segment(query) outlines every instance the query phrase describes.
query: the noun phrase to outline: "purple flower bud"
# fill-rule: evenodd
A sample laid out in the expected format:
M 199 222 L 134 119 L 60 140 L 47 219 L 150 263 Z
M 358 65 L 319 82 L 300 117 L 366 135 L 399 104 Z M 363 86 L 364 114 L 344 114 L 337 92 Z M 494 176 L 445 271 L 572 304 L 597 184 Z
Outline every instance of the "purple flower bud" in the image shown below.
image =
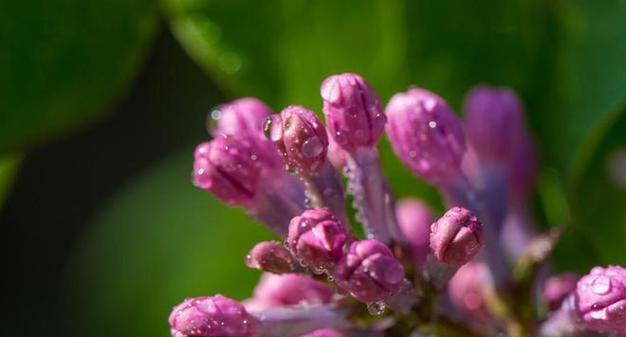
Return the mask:
M 487 322 L 489 315 L 483 298 L 483 294 L 487 288 L 491 286 L 491 280 L 488 267 L 484 263 L 478 262 L 469 262 L 460 268 L 450 280 L 448 284 L 448 291 L 451 302 L 458 311 L 470 320 L 476 320 L 482 322 Z
M 522 117 L 522 106 L 516 94 L 510 89 L 482 86 L 478 86 L 471 89 L 467 95 L 464 106 L 467 138 L 481 158 L 493 162 L 508 164 L 511 158 L 512 152 L 520 138 L 524 128 Z
M 324 329 L 320 330 L 317 330 L 308 334 L 300 336 L 301 337 L 343 337 L 345 336 L 341 333 L 335 330 L 331 329 Z
M 462 161 L 465 150 L 464 136 L 460 121 L 442 98 L 424 89 L 413 88 L 404 93 L 399 93 L 393 96 L 387 106 L 386 111 L 389 121 L 387 125 L 387 133 L 393 148 L 398 157 L 419 177 L 438 187 L 444 187 L 456 181 L 460 175 Z
M 227 204 L 232 206 L 249 204 L 254 198 L 257 192 L 262 168 L 267 167 L 264 153 L 255 149 L 253 142 L 246 138 L 228 136 L 216 138 L 209 142 L 201 143 L 196 147 L 194 155 L 193 175 L 192 179 L 195 186 L 210 191 Z
M 327 154 L 328 159 L 336 169 L 343 169 L 347 164 L 347 153 L 337 144 L 332 136 L 328 136 L 329 144 Z
M 310 209 L 306 210 L 299 216 L 293 218 L 289 224 L 288 245 L 292 251 L 302 262 L 316 271 L 322 272 L 331 270 L 337 261 L 342 257 L 344 245 L 349 238 L 349 234 L 347 229 L 344 224 L 340 221 L 327 209 Z
M 284 109 L 279 116 L 272 116 L 265 124 L 266 135 L 276 144 L 276 146 L 283 155 L 289 165 L 302 173 L 312 173 L 317 171 L 326 162 L 326 153 L 328 145 L 328 138 L 323 124 L 313 112 L 303 107 L 293 105 Z
M 246 258 L 246 265 L 251 268 L 278 274 L 293 272 L 295 271 L 295 262 L 291 253 L 280 243 L 272 241 L 264 241 L 255 245 Z
M 384 129 L 386 118 L 382 110 L 378 96 L 366 81 L 358 75 L 345 73 L 328 77 L 321 85 L 321 95 L 324 101 L 323 109 L 331 135 L 339 146 L 345 150 L 352 153 L 359 147 L 374 147 Z
M 581 278 L 578 283 L 575 294 L 575 308 L 579 317 L 584 323 L 588 329 L 601 332 L 606 331 L 619 331 L 626 330 L 626 269 L 618 266 L 610 266 L 606 268 L 598 267 L 593 268 L 589 274 Z
M 279 275 L 268 273 L 264 273 L 254 291 L 254 297 L 246 303 L 246 307 L 252 310 L 264 310 L 268 308 L 301 305 L 320 305 L 330 303 L 333 293 L 331 289 L 323 284 L 307 276 L 296 274 L 285 274 Z
M 429 207 L 424 203 L 416 199 L 405 199 L 397 203 L 396 210 L 396 214 L 400 230 L 403 235 L 411 253 L 412 260 L 416 270 L 420 270 L 425 262 L 427 257 L 430 252 L 430 227 L 434 220 L 433 215 Z
M 169 317 L 169 321 L 172 337 L 248 337 L 253 336 L 256 332 L 257 324 L 257 320 L 247 312 L 241 304 L 233 300 L 220 295 L 216 295 L 211 297 L 200 297 L 186 300 L 182 303 L 175 307 Z
M 336 276 L 338 286 L 347 291 L 356 299 L 365 303 L 371 303 L 385 300 L 399 290 L 404 282 L 404 269 L 394 256 L 391 251 L 387 246 L 376 240 L 370 239 L 371 240 L 356 241 L 351 244 L 349 250 L 337 265 Z
M 543 291 L 543 298 L 547 303 L 550 310 L 555 310 L 559 308 L 564 300 L 576 289 L 577 282 L 580 278 L 579 274 L 571 273 L 565 273 L 560 275 L 550 277 L 545 283 Z
M 470 261 L 474 256 L 478 254 L 484 243 L 482 225 L 477 218 L 467 209 L 460 207 L 454 207 L 449 210 L 431 226 L 430 245 L 435 257 L 439 262 L 455 266 L 460 266 Z
M 212 116 L 217 122 L 217 127 L 213 133 L 215 136 L 224 135 L 238 136 L 239 135 L 252 135 L 263 136 L 263 124 L 268 116 L 272 114 L 271 109 L 261 101 L 255 98 L 247 97 L 232 101 L 219 107 L 217 111 L 217 116 Z

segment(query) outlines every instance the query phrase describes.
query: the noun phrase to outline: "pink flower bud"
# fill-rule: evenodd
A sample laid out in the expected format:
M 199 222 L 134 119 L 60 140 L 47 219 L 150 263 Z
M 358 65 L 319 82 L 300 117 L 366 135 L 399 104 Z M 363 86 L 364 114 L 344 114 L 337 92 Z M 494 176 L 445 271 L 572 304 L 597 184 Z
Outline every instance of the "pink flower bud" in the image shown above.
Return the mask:
M 393 148 L 398 157 L 410 168 L 415 175 L 438 187 L 444 187 L 456 181 L 460 175 L 462 161 L 465 150 L 464 136 L 460 121 L 442 98 L 424 89 L 413 88 L 404 93 L 399 93 L 393 96 L 387 106 L 386 111 L 389 121 L 387 128 L 387 133 Z
M 175 307 L 169 317 L 169 321 L 172 337 L 250 337 L 255 334 L 257 326 L 257 320 L 247 312 L 241 304 L 233 300 L 220 295 L 209 297 L 200 297 L 186 300 L 182 303 Z
M 346 166 L 347 162 L 347 154 L 335 141 L 333 137 L 329 136 L 328 138 L 329 142 L 327 153 L 328 160 L 331 162 L 334 167 L 338 169 L 342 169 Z
M 376 240 L 370 239 L 371 240 L 356 241 L 351 244 L 349 250 L 337 265 L 336 276 L 338 286 L 349 292 L 356 299 L 365 303 L 371 303 L 386 300 L 397 291 L 401 288 L 404 280 L 404 269 L 394 256 L 391 251 L 387 246 Z
M 412 259 L 415 266 L 416 270 L 420 270 L 425 262 L 427 257 L 430 252 L 430 227 L 434 220 L 433 214 L 428 206 L 421 201 L 414 199 L 405 199 L 397 203 L 396 210 L 396 214 L 400 230 L 410 250 Z
M 575 308 L 579 317 L 584 323 L 588 329 L 601 332 L 608 331 L 621 331 L 626 330 L 626 269 L 618 266 L 610 266 L 606 268 L 598 267 L 593 268 L 589 274 L 581 278 L 578 283 L 575 294 Z
M 559 308 L 564 300 L 576 289 L 576 286 L 580 276 L 574 273 L 565 273 L 560 275 L 550 277 L 546 282 L 543 291 L 543 295 L 544 299 L 547 303 L 550 310 L 555 310 Z
M 469 319 L 484 322 L 488 320 L 489 316 L 486 306 L 483 299 L 483 293 L 487 288 L 491 286 L 491 280 L 488 268 L 484 263 L 478 262 L 469 262 L 460 268 L 450 280 L 448 286 L 448 291 L 451 302 L 456 309 L 462 314 Z
M 307 276 L 296 274 L 285 274 L 279 275 L 268 273 L 264 273 L 254 291 L 254 297 L 245 306 L 255 310 L 261 310 L 278 307 L 302 305 L 320 305 L 330 303 L 333 293 L 331 289 L 323 284 Z
M 515 93 L 510 89 L 485 86 L 478 86 L 471 89 L 466 97 L 464 106 L 467 137 L 479 156 L 485 160 L 507 164 L 511 161 L 512 149 L 516 148 L 524 128 L 522 116 L 522 105 Z
M 314 112 L 300 106 L 289 106 L 283 110 L 279 116 L 272 116 L 265 125 L 266 133 L 286 159 L 288 165 L 300 172 L 307 173 L 312 173 L 318 171 L 325 162 L 328 144 L 328 140 L 325 128 Z
M 360 147 L 374 147 L 384 129 L 386 118 L 382 110 L 378 96 L 366 81 L 358 75 L 345 73 L 328 77 L 321 85 L 321 95 L 324 101 L 323 109 L 331 135 L 339 146 L 349 152 L 353 152 Z
M 306 210 L 299 216 L 293 218 L 289 225 L 288 244 L 293 253 L 305 264 L 317 271 L 330 271 L 338 260 L 342 257 L 344 245 L 349 238 L 349 234 L 344 224 L 334 217 L 330 211 L 325 209 L 310 209 Z
M 460 266 L 470 261 L 474 256 L 478 254 L 484 243 L 482 225 L 477 218 L 467 209 L 460 207 L 454 207 L 449 210 L 431 226 L 430 246 L 436 259 L 440 262 L 454 266 Z
M 196 147 L 194 155 L 193 175 L 192 179 L 195 186 L 210 191 L 227 204 L 232 206 L 248 204 L 253 200 L 257 191 L 262 168 L 267 167 L 264 153 L 256 149 L 249 138 L 217 137 L 209 142 L 201 143 Z
M 252 135 L 263 136 L 263 124 L 268 116 L 272 114 L 271 109 L 261 101 L 255 98 L 245 97 L 220 106 L 213 118 L 217 120 L 217 127 L 213 133 L 215 136 L 224 135 L 229 135 L 233 136 L 242 135 Z
M 295 271 L 295 262 L 291 253 L 280 243 L 272 241 L 263 241 L 254 246 L 246 258 L 246 265 L 251 268 L 278 274 L 293 272 Z
M 345 336 L 341 333 L 335 330 L 331 329 L 324 329 L 320 330 L 317 330 L 308 334 L 300 336 L 301 337 L 343 337 Z

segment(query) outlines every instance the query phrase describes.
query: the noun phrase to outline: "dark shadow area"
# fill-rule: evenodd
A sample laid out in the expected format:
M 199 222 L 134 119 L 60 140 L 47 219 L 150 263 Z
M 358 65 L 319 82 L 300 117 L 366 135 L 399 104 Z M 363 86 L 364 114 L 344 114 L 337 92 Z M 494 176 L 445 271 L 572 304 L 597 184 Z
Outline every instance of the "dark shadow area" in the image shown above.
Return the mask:
M 194 144 L 205 137 L 204 119 L 211 106 L 223 100 L 219 90 L 187 56 L 167 29 L 163 28 L 155 42 L 142 70 L 127 94 L 107 117 L 86 130 L 37 148 L 26 156 L 12 191 L 0 214 L 0 224 L 3 231 L 2 236 L 3 275 L 1 279 L 3 318 L 1 336 L 66 336 L 74 318 L 65 316 L 61 306 L 60 292 L 66 274 L 65 265 L 75 241 L 96 209 L 122 186 L 143 170 L 175 150 L 187 147 L 192 151 Z

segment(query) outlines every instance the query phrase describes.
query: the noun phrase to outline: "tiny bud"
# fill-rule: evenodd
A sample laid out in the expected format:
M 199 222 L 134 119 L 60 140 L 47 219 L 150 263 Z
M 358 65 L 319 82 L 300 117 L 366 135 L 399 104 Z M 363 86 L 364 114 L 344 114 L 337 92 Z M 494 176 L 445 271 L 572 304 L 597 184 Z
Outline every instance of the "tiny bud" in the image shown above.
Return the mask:
M 174 308 L 169 317 L 169 321 L 172 337 L 250 337 L 256 334 L 257 320 L 246 311 L 242 304 L 221 295 L 216 295 L 211 297 L 201 297 L 188 299 Z
M 195 186 L 210 191 L 228 205 L 237 206 L 245 205 L 253 200 L 257 191 L 262 169 L 266 163 L 266 157 L 263 152 L 257 150 L 250 139 L 237 137 L 237 139 L 229 136 L 216 138 L 209 142 L 199 144 L 195 150 L 192 180 Z
M 574 273 L 565 273 L 560 275 L 550 277 L 546 282 L 543 291 L 543 296 L 550 310 L 555 310 L 559 308 L 564 300 L 576 289 L 576 286 L 580 276 Z
M 345 73 L 328 77 L 321 85 L 321 95 L 323 99 L 323 109 L 331 135 L 339 146 L 345 150 L 352 153 L 359 147 L 371 147 L 375 146 L 383 131 L 386 120 L 377 94 L 363 78 L 355 74 Z
M 589 274 L 584 276 L 578 281 L 575 296 L 575 308 L 578 315 L 588 329 L 600 332 L 616 332 L 626 330 L 626 269 L 618 266 L 610 266 L 605 268 L 601 267 L 594 267 Z
M 279 116 L 272 116 L 266 124 L 265 128 L 269 133 L 270 140 L 274 142 L 279 150 L 283 155 L 289 166 L 300 172 L 307 173 L 313 173 L 320 169 L 326 160 L 326 155 L 328 144 L 328 140 L 325 128 L 314 112 L 300 106 L 289 106 L 283 110 Z
M 477 218 L 467 209 L 460 207 L 454 207 L 449 210 L 431 226 L 430 245 L 435 257 L 439 262 L 458 267 L 470 261 L 474 256 L 478 254 L 484 243 L 482 225 Z
M 404 269 L 394 256 L 389 248 L 385 245 L 378 241 L 372 239 L 370 240 L 356 241 L 351 244 L 349 250 L 337 265 L 336 274 L 338 286 L 349 292 L 356 299 L 365 303 L 372 303 L 386 300 L 397 291 L 400 289 L 404 282 Z
M 472 321 L 486 322 L 489 316 L 483 295 L 487 288 L 491 286 L 491 280 L 488 267 L 484 263 L 478 262 L 469 262 L 460 268 L 449 281 L 448 286 L 448 291 L 451 302 L 458 311 Z
M 424 203 L 416 199 L 407 199 L 399 201 L 396 207 L 396 214 L 400 231 L 401 231 L 410 250 L 414 266 L 418 271 L 423 266 L 430 251 L 430 227 L 434 220 L 433 214 L 428 206 Z
M 387 106 L 386 111 L 389 121 L 387 128 L 387 134 L 395 152 L 402 161 L 417 176 L 438 187 L 444 187 L 457 181 L 461 174 L 461 165 L 465 150 L 464 136 L 460 121 L 444 100 L 435 94 L 423 89 L 413 88 L 404 93 L 399 93 L 393 96 Z
M 320 330 L 317 330 L 308 334 L 300 336 L 301 337 L 343 337 L 345 336 L 341 333 L 335 330 L 331 329 L 324 329 Z
M 278 274 L 288 273 L 295 271 L 295 262 L 292 255 L 283 245 L 278 242 L 272 241 L 264 241 L 255 245 L 246 258 L 246 265 L 251 268 L 273 273 Z
M 333 293 L 331 289 L 325 285 L 307 276 L 296 274 L 285 274 L 279 275 L 268 273 L 264 273 L 254 291 L 254 296 L 246 305 L 251 305 L 256 310 L 264 310 L 270 308 L 301 305 L 320 305 L 330 303 Z
M 511 156 L 519 141 L 524 128 L 522 116 L 522 105 L 515 93 L 509 89 L 484 86 L 477 86 L 470 90 L 465 100 L 464 106 L 467 138 L 481 158 L 493 162 L 509 164 Z
M 224 135 L 238 136 L 239 135 L 255 135 L 262 136 L 264 120 L 272 113 L 271 109 L 261 101 L 255 98 L 247 97 L 232 101 L 219 107 L 218 112 L 218 116 L 213 116 L 217 121 L 217 128 L 212 132 L 215 136 Z
M 299 216 L 293 218 L 289 225 L 288 244 L 293 253 L 305 264 L 310 267 L 315 271 L 330 271 L 338 260 L 342 257 L 344 245 L 349 238 L 349 234 L 344 224 L 336 218 L 333 215 L 328 209 L 310 209 L 306 210 Z

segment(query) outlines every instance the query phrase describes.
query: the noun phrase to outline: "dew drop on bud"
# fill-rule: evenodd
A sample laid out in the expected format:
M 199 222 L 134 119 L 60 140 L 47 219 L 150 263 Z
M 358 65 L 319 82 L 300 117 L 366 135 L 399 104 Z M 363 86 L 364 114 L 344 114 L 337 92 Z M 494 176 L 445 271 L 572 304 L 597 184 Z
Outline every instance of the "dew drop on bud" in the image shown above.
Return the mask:
M 304 143 L 303 143 L 301 148 L 302 152 L 303 155 L 308 158 L 312 158 L 317 156 L 324 151 L 324 146 L 320 139 L 316 137 L 315 137 L 307 139 Z
M 207 113 L 206 124 L 206 129 L 208 133 L 212 133 L 217 127 L 217 124 L 220 119 L 222 115 L 222 113 L 218 106 L 210 110 L 208 114 Z
M 367 306 L 368 313 L 375 316 L 379 316 L 380 315 L 385 311 L 386 307 L 384 303 L 382 302 L 374 302 L 372 303 L 368 303 Z

